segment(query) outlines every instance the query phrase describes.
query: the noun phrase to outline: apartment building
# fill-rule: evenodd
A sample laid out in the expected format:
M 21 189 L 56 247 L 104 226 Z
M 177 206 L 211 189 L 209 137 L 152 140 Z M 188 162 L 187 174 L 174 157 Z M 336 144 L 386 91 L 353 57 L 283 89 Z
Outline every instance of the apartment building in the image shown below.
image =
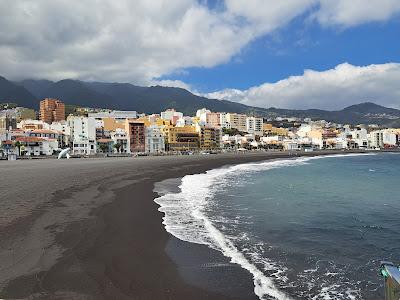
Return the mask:
M 199 148 L 202 150 L 212 150 L 221 148 L 221 143 L 222 137 L 221 130 L 218 128 L 206 126 L 198 126 L 197 130 L 199 133 Z
M 243 114 L 231 113 L 227 113 L 226 116 L 226 120 L 229 124 L 229 127 L 233 129 L 236 129 L 243 132 L 246 132 L 247 128 L 246 124 L 247 116 Z
M 144 122 L 130 119 L 127 119 L 125 125 L 126 123 L 126 127 L 125 129 L 127 136 L 127 141 L 128 145 L 127 146 L 130 152 L 133 153 L 141 152 L 145 152 L 145 126 Z
M 49 140 L 56 140 L 58 144 L 57 149 L 59 148 L 63 148 L 66 146 L 65 142 L 64 135 L 63 133 L 58 131 L 45 129 L 34 129 L 36 130 L 32 130 L 26 131 L 26 135 L 32 137 L 37 137 Z
M 125 119 L 136 119 L 137 117 L 137 112 L 135 111 L 120 111 L 114 110 L 112 111 L 105 111 L 93 113 L 89 113 L 88 116 L 97 119 L 106 119 L 104 118 L 116 120 L 125 121 Z
M 196 111 L 196 116 L 199 120 L 200 122 L 205 123 L 206 123 L 207 119 L 207 114 L 211 113 L 211 111 L 205 108 L 203 108 Z
M 247 117 L 246 120 L 246 132 L 260 136 L 263 136 L 263 118 L 249 117 Z
M 167 126 L 164 128 L 164 132 L 166 140 L 166 150 L 169 151 L 197 150 L 199 147 L 199 135 L 194 126 L 187 126 L 179 127 Z
M 177 121 L 181 118 L 183 118 L 183 113 L 179 112 L 178 112 L 174 109 L 167 109 L 166 111 L 162 112 L 161 113 L 161 119 L 165 120 L 169 120 L 173 125 L 175 125 Z
M 128 146 L 127 135 L 125 129 L 117 128 L 116 129 L 116 130 L 111 132 L 110 134 L 110 138 L 113 142 L 113 145 L 117 145 L 118 146 L 114 147 L 113 152 L 118 153 L 128 153 L 129 151 Z
M 368 133 L 366 129 L 364 128 L 357 128 L 355 129 L 350 131 L 351 138 L 354 142 L 354 148 L 367 148 L 368 146 Z M 351 147 L 350 147 L 348 148 L 353 148 Z
M 185 116 L 177 120 L 176 125 L 177 127 L 192 126 L 193 124 L 194 123 L 192 118 L 188 116 Z
M 58 142 L 56 139 L 51 139 L 32 136 L 20 136 L 15 139 L 15 142 L 18 142 L 20 145 L 20 155 L 25 156 L 34 156 L 49 155 L 53 155 L 58 149 L 59 151 Z
M 17 127 L 17 122 L 15 117 L 7 115 L 8 114 L 3 114 L 1 115 L 0 116 L 0 134 L 5 132 L 11 129 L 16 129 Z
M 376 131 L 371 131 L 369 134 L 369 148 L 383 148 L 384 144 L 383 143 L 383 131 L 381 130 L 374 130 Z
M 55 122 L 65 120 L 65 107 L 64 103 L 57 99 L 47 98 L 41 101 L 40 102 L 40 107 L 39 116 L 40 120 L 49 124 L 53 122 Z
M 153 125 L 152 126 L 146 127 L 145 136 L 146 140 L 145 147 L 145 152 L 148 153 L 160 153 L 165 151 L 165 141 L 163 132 L 160 126 Z
M 75 154 L 85 155 L 88 154 L 94 154 L 97 152 L 96 139 L 96 121 L 93 117 L 75 116 L 69 116 L 67 119 L 68 127 L 69 125 L 71 131 L 70 136 L 72 143 L 72 152 Z
M 217 128 L 221 127 L 221 123 L 220 122 L 221 118 L 220 117 L 220 113 L 212 112 L 206 114 L 206 122 L 207 126 L 215 128 Z
M 219 121 L 220 127 L 223 129 L 231 129 L 230 124 L 227 120 L 227 113 L 223 112 L 222 112 L 220 113 L 219 114 L 220 119 Z
M 54 123 L 50 124 L 49 129 L 52 130 L 56 131 L 62 134 L 63 138 L 63 142 L 60 145 L 61 149 L 62 148 L 69 146 L 72 140 L 71 139 L 71 129 L 67 121 L 62 121 L 58 122 L 52 122 Z

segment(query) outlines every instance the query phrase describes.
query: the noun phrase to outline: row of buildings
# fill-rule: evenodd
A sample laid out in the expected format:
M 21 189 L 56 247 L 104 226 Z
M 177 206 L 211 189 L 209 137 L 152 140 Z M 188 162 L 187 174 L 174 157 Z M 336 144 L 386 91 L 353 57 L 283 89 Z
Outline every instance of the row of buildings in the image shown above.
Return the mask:
M 234 149 L 238 150 L 263 148 L 264 149 L 300 150 L 315 149 L 374 149 L 400 147 L 400 129 L 382 129 L 375 126 L 351 126 L 307 119 L 287 118 L 277 118 L 270 120 L 236 113 L 214 112 L 204 108 L 197 111 L 196 116 L 187 116 L 171 108 L 159 114 L 139 114 L 135 111 L 119 111 L 105 110 L 90 112 L 83 116 L 70 115 L 65 119 L 65 105 L 57 99 L 44 99 L 40 104 L 39 119 L 23 118 L 17 113 L 18 109 L 0 111 L 0 130 L 1 152 L 5 155 L 12 153 L 29 156 L 52 155 L 67 147 L 76 155 L 92 155 L 98 153 L 145 153 L 154 154 L 168 152 L 197 151 L 207 151 L 225 149 Z

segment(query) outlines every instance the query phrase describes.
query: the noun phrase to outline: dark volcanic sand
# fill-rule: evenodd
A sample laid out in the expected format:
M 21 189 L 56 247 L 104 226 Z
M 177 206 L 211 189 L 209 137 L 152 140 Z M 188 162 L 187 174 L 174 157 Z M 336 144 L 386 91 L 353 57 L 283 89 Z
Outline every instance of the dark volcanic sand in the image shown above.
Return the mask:
M 17 298 L 44 299 L 257 299 L 253 292 L 253 283 L 250 275 L 238 266 L 231 264 L 222 255 L 203 246 L 191 244 L 177 240 L 165 231 L 162 224 L 162 216 L 153 200 L 156 196 L 153 192 L 155 182 L 201 172 L 228 164 L 234 164 L 289 156 L 284 153 L 252 153 L 199 156 L 183 156 L 99 159 L 43 160 L 0 162 L 0 212 L 0 298 L 11 299 Z

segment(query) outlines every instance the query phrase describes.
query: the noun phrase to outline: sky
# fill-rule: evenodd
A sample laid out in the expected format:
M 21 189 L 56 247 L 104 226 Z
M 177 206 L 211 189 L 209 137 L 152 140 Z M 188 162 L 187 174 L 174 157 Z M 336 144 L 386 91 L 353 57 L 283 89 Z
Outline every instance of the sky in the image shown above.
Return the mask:
M 197 94 L 218 99 L 224 99 L 261 107 L 339 109 L 352 104 L 368 101 L 400 109 L 400 0 L 159 0 L 155 1 L 141 0 L 79 0 L 0 0 L 0 75 L 12 80 L 31 78 L 57 80 L 69 78 L 91 81 L 126 82 L 144 86 L 159 85 L 183 87 Z

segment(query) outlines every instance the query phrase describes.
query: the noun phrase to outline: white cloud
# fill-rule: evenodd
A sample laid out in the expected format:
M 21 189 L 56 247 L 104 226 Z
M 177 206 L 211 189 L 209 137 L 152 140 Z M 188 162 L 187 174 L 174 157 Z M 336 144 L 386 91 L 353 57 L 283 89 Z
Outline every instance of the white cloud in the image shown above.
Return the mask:
M 246 1 L 230 0 L 225 0 L 227 11 L 233 15 L 246 18 L 247 21 L 252 25 L 254 32 L 261 33 L 269 32 L 286 24 L 296 17 L 313 7 L 318 2 L 315 0 L 287 0 L 283 1 L 269 0 L 250 0 Z
M 396 63 L 362 66 L 355 66 L 345 63 L 337 66 L 333 69 L 321 72 L 310 70 L 305 70 L 303 75 L 299 76 L 293 76 L 275 83 L 266 83 L 243 91 L 235 89 L 228 89 L 207 94 L 207 97 L 234 101 L 249 105 L 261 107 L 298 108 L 341 109 L 349 105 L 367 101 L 396 108 L 400 108 L 400 90 L 398 87 L 400 80 L 400 64 Z
M 18 0 L 14 1 L 0 1 L 0 69 L 3 75 L 13 77 L 43 77 L 54 79 L 69 77 L 84 79 L 127 81 L 148 84 L 153 79 L 173 71 L 193 66 L 210 67 L 226 62 L 255 37 L 253 30 L 250 25 L 241 26 L 237 19 L 225 11 L 215 12 L 200 4 L 195 0 L 159 0 L 155 1 L 139 0 L 135 1 L 125 0 L 114 1 L 108 0 L 101 1 L 91 0 L 74 1 L 64 0 L 55 1 L 51 0 Z
M 106 81 L 125 81 L 141 84 L 149 84 L 163 75 L 190 67 L 211 67 L 227 62 L 245 46 L 258 37 L 268 34 L 287 24 L 296 17 L 303 14 L 311 15 L 322 24 L 329 24 L 349 26 L 370 21 L 383 21 L 391 17 L 399 8 L 399 1 L 381 0 L 370 0 L 367 5 L 361 0 L 348 1 L 310 0 L 225 0 L 223 8 L 215 10 L 209 8 L 205 5 L 206 1 L 188 0 L 159 0 L 155 1 L 141 0 L 105 0 L 101 1 L 93 0 L 72 1 L 68 0 L 1 0 L 0 5 L 0 74 L 12 79 L 32 77 L 53 79 L 72 78 Z
M 320 1 L 320 9 L 313 15 L 322 25 L 338 25 L 346 27 L 353 26 L 367 22 L 378 21 L 385 21 L 392 17 L 400 12 L 400 0 L 367 0 L 369 1 L 361 0 L 326 0 L 324 1 Z
M 192 87 L 188 84 L 182 81 L 178 80 L 156 80 L 151 82 L 151 85 L 156 85 L 170 87 L 176 87 L 185 89 L 189 91 L 193 90 L 192 89 Z

